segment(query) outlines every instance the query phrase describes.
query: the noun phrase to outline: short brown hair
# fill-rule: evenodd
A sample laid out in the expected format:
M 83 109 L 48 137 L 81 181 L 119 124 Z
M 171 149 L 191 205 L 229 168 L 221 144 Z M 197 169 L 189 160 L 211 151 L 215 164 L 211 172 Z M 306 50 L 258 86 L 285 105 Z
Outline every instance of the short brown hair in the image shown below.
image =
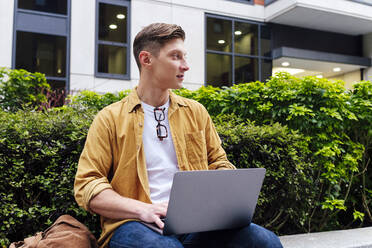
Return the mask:
M 165 44 L 167 42 L 171 40 L 179 38 L 185 41 L 185 33 L 183 29 L 179 26 L 174 24 L 158 23 L 153 23 L 143 28 L 136 36 L 133 45 L 133 51 L 135 59 L 139 69 L 141 70 L 141 65 L 139 59 L 139 53 L 144 50 L 146 50 L 153 54 L 154 56 L 158 56 L 160 50 Z

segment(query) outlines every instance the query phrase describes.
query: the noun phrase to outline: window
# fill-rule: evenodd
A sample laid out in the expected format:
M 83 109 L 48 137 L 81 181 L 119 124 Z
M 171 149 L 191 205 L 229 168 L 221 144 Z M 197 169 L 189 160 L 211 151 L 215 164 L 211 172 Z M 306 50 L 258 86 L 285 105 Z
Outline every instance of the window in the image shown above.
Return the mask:
M 97 0 L 97 7 L 98 14 L 97 23 L 96 54 L 96 76 L 101 77 L 124 79 L 129 79 L 129 64 L 130 53 L 129 40 L 130 42 L 129 33 L 129 2 L 120 0 Z
M 266 80 L 271 74 L 271 38 L 270 29 L 263 24 L 229 18 L 225 18 L 207 14 L 206 19 L 206 83 L 217 87 L 226 86 L 230 86 L 234 84 L 254 81 L 259 80 Z
M 55 77 L 66 77 L 66 37 L 40 34 L 18 31 L 16 39 L 16 68 L 20 68 L 25 69 L 31 72 L 41 72 L 46 74 L 46 76 Z
M 67 0 L 18 0 L 18 8 L 21 9 L 25 9 L 37 11 L 53 13 L 66 15 L 67 13 Z
M 69 92 L 69 51 L 70 27 L 69 23 L 70 13 L 70 0 L 16 0 L 14 33 L 13 56 L 12 67 L 18 69 L 25 69 L 31 72 L 40 72 L 45 74 L 47 81 L 53 89 L 63 90 L 65 92 Z

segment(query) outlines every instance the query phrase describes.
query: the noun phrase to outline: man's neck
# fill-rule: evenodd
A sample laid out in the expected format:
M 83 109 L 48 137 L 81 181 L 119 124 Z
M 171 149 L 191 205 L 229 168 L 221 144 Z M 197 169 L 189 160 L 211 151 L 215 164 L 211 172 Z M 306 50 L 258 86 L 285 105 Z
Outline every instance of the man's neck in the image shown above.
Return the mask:
M 163 89 L 152 87 L 150 86 L 153 86 L 149 83 L 140 79 L 139 84 L 137 88 L 137 94 L 141 101 L 149 105 L 156 107 L 164 105 L 168 100 L 169 98 L 169 90 L 167 89 Z

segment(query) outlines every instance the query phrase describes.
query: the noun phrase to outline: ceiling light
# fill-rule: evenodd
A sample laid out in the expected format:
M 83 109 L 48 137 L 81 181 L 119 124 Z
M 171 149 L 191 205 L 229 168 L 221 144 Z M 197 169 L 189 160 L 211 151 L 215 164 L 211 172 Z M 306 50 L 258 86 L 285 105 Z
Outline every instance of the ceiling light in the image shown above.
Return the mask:
M 220 44 L 224 44 L 225 42 L 225 40 L 218 40 L 219 45 Z
M 242 32 L 238 30 L 233 33 L 236 35 L 241 35 L 242 33 Z
M 285 67 L 289 66 L 291 64 L 288 62 L 282 62 L 282 64 L 281 65 Z
M 117 14 L 116 18 L 117 16 L 117 19 L 125 19 L 125 15 L 123 14 Z
M 287 72 L 292 75 L 298 74 L 306 71 L 302 69 L 292 68 L 276 67 L 274 67 L 272 71 L 273 73 L 274 74 L 278 72 Z
M 323 78 L 323 75 L 316 75 L 317 78 Z
M 116 24 L 112 24 L 108 26 L 110 27 L 109 28 L 114 30 L 117 29 L 117 25 Z
M 333 68 L 333 71 L 336 72 L 340 72 L 341 70 L 341 68 L 340 67 L 337 67 Z

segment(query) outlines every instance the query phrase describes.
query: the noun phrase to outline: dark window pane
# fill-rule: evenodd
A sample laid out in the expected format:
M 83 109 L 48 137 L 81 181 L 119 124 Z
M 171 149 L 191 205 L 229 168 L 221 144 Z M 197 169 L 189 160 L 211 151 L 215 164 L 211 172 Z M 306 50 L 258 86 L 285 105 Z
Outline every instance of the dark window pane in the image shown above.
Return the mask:
M 123 75 L 127 73 L 126 68 L 126 60 L 127 50 L 125 47 L 121 47 L 108 45 L 99 45 L 98 50 L 98 72 L 100 73 L 119 74 L 123 74 Z
M 261 26 L 261 55 L 267 57 L 271 57 L 271 31 L 269 27 L 265 26 Z
M 112 5 L 101 3 L 99 5 L 99 35 L 98 39 L 100 40 L 116 42 L 125 43 L 127 42 L 127 8 L 122 6 Z
M 232 38 L 232 27 L 231 21 L 227 20 L 212 18 L 208 17 L 207 20 L 207 49 L 212 50 L 228 52 L 231 52 Z
M 239 22 L 235 22 L 234 38 L 235 52 L 236 53 L 255 55 L 259 54 L 258 53 L 258 25 L 254 24 L 245 23 Z
M 67 0 L 18 0 L 18 8 L 46 12 L 61 14 L 67 15 Z
M 46 76 L 62 77 L 66 77 L 66 37 L 47 35 L 25 32 L 17 31 L 16 50 L 16 69 L 25 69 L 31 72 L 40 72 L 46 74 Z
M 259 80 L 258 75 L 258 59 L 248 58 L 243 57 L 235 56 L 235 83 L 245 83 L 254 81 Z
M 227 55 L 223 55 L 217 54 L 207 53 L 207 83 L 208 85 L 212 85 L 217 87 L 226 86 L 230 86 L 232 85 L 231 56 Z
M 262 60 L 262 64 L 261 69 L 262 67 L 261 81 L 264 82 L 269 79 L 272 74 L 272 60 L 270 59 L 264 59 Z

